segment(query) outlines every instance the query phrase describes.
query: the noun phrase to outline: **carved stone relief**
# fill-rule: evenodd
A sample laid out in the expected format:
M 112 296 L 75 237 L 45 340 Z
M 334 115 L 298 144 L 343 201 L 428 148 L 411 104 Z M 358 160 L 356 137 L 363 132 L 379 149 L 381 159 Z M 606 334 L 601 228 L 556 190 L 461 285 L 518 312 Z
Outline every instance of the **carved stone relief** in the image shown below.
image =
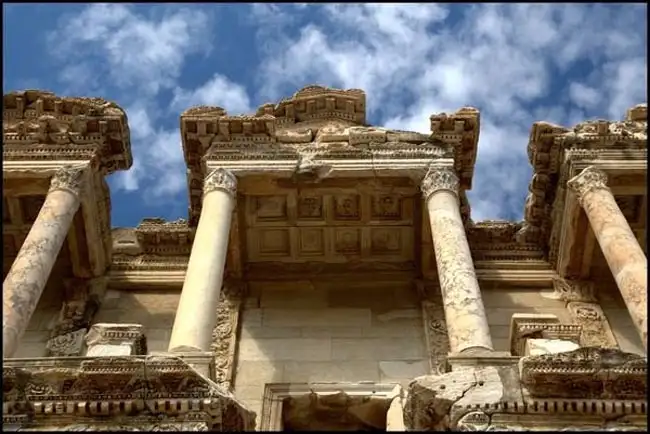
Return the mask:
M 427 350 L 429 356 L 430 370 L 433 375 L 438 375 L 448 371 L 447 358 L 450 350 L 443 304 L 441 295 L 439 291 L 428 288 L 424 288 L 422 284 L 419 284 L 418 292 L 424 299 L 422 302 L 422 313 L 424 325 Z
M 68 279 L 64 281 L 66 298 L 60 311 L 58 319 L 51 332 L 50 337 L 46 345 L 49 357 L 77 356 L 82 355 L 84 344 L 83 338 L 90 327 L 93 317 L 98 310 L 104 295 L 107 281 L 105 277 L 91 279 Z
M 594 303 L 576 302 L 568 302 L 567 307 L 575 323 L 582 326 L 581 346 L 592 346 L 606 348 L 617 348 L 618 346 L 608 321 L 603 311 L 598 304 Z
M 357 195 L 351 195 L 347 195 L 335 196 L 335 200 L 334 215 L 335 220 L 360 220 L 360 197 Z
M 580 281 L 563 279 L 557 276 L 553 278 L 554 292 L 554 296 L 561 300 L 568 302 L 575 301 L 590 303 L 596 302 L 596 298 L 594 292 L 594 286 L 593 282 L 585 281 Z
M 224 387 L 225 390 L 230 390 L 234 382 L 235 361 L 239 323 L 239 317 L 241 312 L 243 300 L 247 294 L 247 286 L 242 282 L 226 282 L 223 287 L 221 298 L 217 308 L 217 318 L 214 330 L 213 328 L 211 350 L 214 354 L 215 368 L 215 382 Z

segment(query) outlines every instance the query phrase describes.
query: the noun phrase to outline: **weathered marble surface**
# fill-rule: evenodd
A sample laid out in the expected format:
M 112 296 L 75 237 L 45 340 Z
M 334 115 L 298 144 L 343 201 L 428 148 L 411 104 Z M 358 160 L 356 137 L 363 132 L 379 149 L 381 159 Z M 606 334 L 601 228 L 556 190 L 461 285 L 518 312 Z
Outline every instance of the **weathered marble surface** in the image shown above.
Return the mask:
M 53 176 L 50 189 L 43 205 L 14 262 L 3 284 L 3 357 L 12 357 L 41 296 L 46 283 L 72 223 L 74 216 L 80 205 L 80 195 L 86 166 L 62 168 Z
M 90 357 L 101 356 L 114 356 L 147 355 L 146 339 L 143 326 L 139 324 L 101 323 L 96 323 L 90 329 L 85 337 L 85 341 L 88 348 L 86 356 Z
M 644 346 L 647 350 L 647 259 L 622 212 L 616 203 L 613 195 L 607 186 L 607 176 L 603 171 L 591 166 L 583 170 L 580 174 L 568 181 L 567 185 L 576 193 L 579 201 L 584 209 L 599 244 L 620 290 L 623 299 L 642 340 Z
M 181 296 L 177 310 L 169 346 L 169 352 L 209 351 L 212 340 L 212 333 L 217 319 L 215 314 L 219 300 L 227 254 L 231 221 L 235 204 L 237 180 L 233 174 L 223 169 L 215 169 L 205 178 L 202 210 L 191 252 Z
M 458 193 L 459 181 L 453 170 L 446 168 L 431 168 L 424 179 L 421 186 L 428 210 L 439 278 L 441 288 L 451 353 L 457 353 L 475 347 L 493 349 L 486 315 L 465 231 L 459 210 Z

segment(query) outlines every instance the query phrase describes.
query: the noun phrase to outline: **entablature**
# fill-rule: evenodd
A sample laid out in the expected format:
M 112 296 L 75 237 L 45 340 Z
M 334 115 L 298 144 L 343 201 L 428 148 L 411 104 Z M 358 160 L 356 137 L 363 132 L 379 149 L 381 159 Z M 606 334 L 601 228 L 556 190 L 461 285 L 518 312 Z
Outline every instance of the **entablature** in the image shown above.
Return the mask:
M 356 89 L 346 90 L 331 89 L 319 86 L 308 86 L 276 105 L 264 103 L 253 116 L 230 116 L 220 107 L 197 107 L 189 109 L 181 115 L 181 131 L 185 158 L 188 169 L 188 183 L 190 199 L 190 226 L 196 226 L 200 214 L 203 180 L 208 172 L 217 167 L 231 170 L 239 176 L 266 173 L 279 177 L 295 178 L 303 182 L 315 182 L 325 177 L 422 176 L 432 162 L 447 159 L 459 174 L 462 190 L 470 188 L 476 154 L 479 126 L 479 111 L 473 108 L 466 107 L 453 114 L 439 114 L 431 116 L 431 134 L 392 130 L 365 125 L 365 92 Z
M 558 189 L 563 188 L 568 178 L 562 178 L 568 162 L 578 160 L 596 160 L 612 169 L 616 169 L 615 165 L 628 160 L 647 159 L 647 104 L 640 104 L 628 110 L 624 121 L 613 121 L 599 120 L 582 122 L 571 129 L 546 122 L 538 122 L 533 125 L 528 146 L 528 156 L 534 171 L 525 205 L 526 238 L 531 242 L 538 243 L 543 249 L 548 250 L 557 207 L 553 206 L 558 197 Z
M 96 158 L 103 174 L 109 174 L 115 171 L 128 169 L 132 163 L 130 135 L 126 113 L 117 104 L 98 98 L 60 97 L 50 92 L 41 90 L 27 90 L 8 93 L 3 96 L 3 157 L 5 161 L 83 160 L 87 161 Z

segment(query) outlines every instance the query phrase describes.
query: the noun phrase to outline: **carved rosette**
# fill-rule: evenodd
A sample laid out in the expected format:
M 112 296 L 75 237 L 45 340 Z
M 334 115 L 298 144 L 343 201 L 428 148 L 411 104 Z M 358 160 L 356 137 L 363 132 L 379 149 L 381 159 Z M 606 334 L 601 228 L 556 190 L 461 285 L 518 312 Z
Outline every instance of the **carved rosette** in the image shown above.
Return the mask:
M 235 197 L 237 192 L 237 178 L 233 173 L 225 169 L 218 168 L 208 174 L 204 181 L 203 190 L 203 194 L 206 195 L 216 190 L 224 191 L 233 197 Z
M 454 170 L 449 167 L 438 167 L 432 166 L 422 180 L 420 188 L 424 198 L 426 200 L 434 193 L 441 190 L 446 190 L 458 195 L 459 187 L 459 179 Z
M 80 165 L 78 166 L 67 166 L 58 170 L 52 178 L 49 190 L 49 192 L 60 190 L 66 191 L 78 197 L 84 187 L 85 175 L 87 167 L 86 165 Z
M 581 205 L 582 205 L 586 194 L 593 190 L 602 189 L 608 189 L 607 184 L 608 179 L 606 173 L 599 169 L 593 166 L 590 166 L 586 168 L 579 174 L 568 181 L 567 186 L 575 192 Z
M 576 301 L 567 303 L 567 307 L 575 323 L 582 326 L 581 346 L 585 347 L 618 348 L 617 342 L 614 336 L 608 321 L 604 313 L 598 304 L 592 303 L 578 302 Z

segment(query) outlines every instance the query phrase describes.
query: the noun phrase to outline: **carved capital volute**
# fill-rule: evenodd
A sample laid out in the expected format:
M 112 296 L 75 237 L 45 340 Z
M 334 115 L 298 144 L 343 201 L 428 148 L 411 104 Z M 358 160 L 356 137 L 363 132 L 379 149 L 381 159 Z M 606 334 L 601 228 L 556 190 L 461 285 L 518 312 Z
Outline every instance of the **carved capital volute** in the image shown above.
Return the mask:
M 593 190 L 602 189 L 608 189 L 607 184 L 608 179 L 606 173 L 599 169 L 593 166 L 589 166 L 582 171 L 582 172 L 571 179 L 567 182 L 567 186 L 576 193 L 576 194 L 581 205 L 587 193 Z
M 420 188 L 424 198 L 426 200 L 433 194 L 442 190 L 450 191 L 458 197 L 459 187 L 459 179 L 454 170 L 450 167 L 440 167 L 432 166 L 428 171 L 422 180 Z
M 237 188 L 237 178 L 233 173 L 225 169 L 218 168 L 208 174 L 204 181 L 203 194 L 206 195 L 216 190 L 220 190 L 225 192 L 234 197 L 236 196 Z
M 85 185 L 85 176 L 88 165 L 79 165 L 77 166 L 65 166 L 58 170 L 52 177 L 50 185 L 49 192 L 60 190 L 66 191 L 78 197 L 79 197 Z

